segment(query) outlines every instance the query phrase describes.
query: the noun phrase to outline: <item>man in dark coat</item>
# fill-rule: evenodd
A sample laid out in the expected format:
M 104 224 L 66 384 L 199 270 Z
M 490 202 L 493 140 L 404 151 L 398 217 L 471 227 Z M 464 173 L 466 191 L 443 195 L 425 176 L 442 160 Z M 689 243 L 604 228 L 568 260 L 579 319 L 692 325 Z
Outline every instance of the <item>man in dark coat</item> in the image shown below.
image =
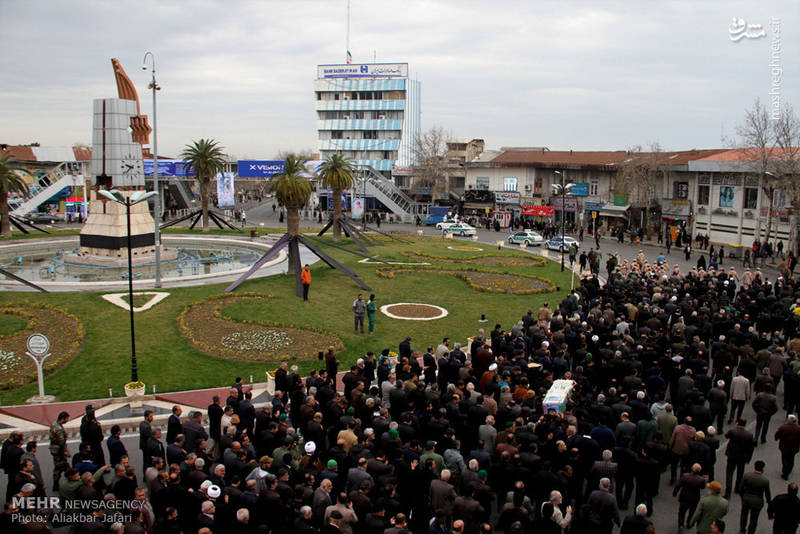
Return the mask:
M 800 449 L 800 426 L 797 422 L 797 417 L 793 415 L 789 415 L 784 425 L 778 428 L 775 434 L 775 438 L 779 443 L 779 448 L 781 452 L 782 464 L 782 473 L 781 477 L 786 481 L 793 470 L 795 457 Z
M 183 426 L 181 420 L 182 408 L 176 405 L 172 407 L 172 413 L 169 418 L 167 425 L 167 443 L 172 443 L 175 441 L 175 437 L 179 434 L 183 434 Z
M 744 473 L 745 465 L 751 460 L 754 449 L 754 439 L 753 434 L 746 429 L 746 420 L 742 419 L 738 419 L 735 427 L 727 432 L 724 436 L 729 440 L 725 453 L 727 458 L 726 473 L 725 499 L 729 499 L 734 489 L 732 484 L 734 471 L 736 471 L 736 483 L 735 490 L 738 494 Z
M 740 532 L 744 532 L 747 527 L 747 534 L 755 534 L 757 526 L 759 514 L 765 503 L 769 504 L 771 500 L 771 496 L 769 480 L 764 474 L 765 463 L 759 460 L 754 463 L 754 471 L 745 475 L 741 485 L 742 505 L 740 517 Z M 749 526 L 748 523 L 748 514 L 749 516 Z
M 105 458 L 102 448 L 103 436 L 102 429 L 96 418 L 94 410 L 91 405 L 87 405 L 85 409 L 85 414 L 81 421 L 80 434 L 82 442 L 91 444 L 91 456 L 92 462 L 98 466 L 105 465 Z
M 145 462 L 144 465 L 145 469 L 153 465 L 153 458 L 161 458 L 166 461 L 164 445 L 161 441 L 162 430 L 158 427 L 147 440 L 143 453 Z
M 194 411 L 189 414 L 189 420 L 185 422 L 183 426 L 184 430 L 184 435 L 186 439 L 185 446 L 187 452 L 194 452 L 199 442 L 202 441 L 207 440 L 209 436 L 202 424 L 202 414 L 198 411 Z
M 798 498 L 798 485 L 795 483 L 790 483 L 785 494 L 778 495 L 769 503 L 767 511 L 769 519 L 773 520 L 773 534 L 794 534 L 800 524 L 800 498 Z
M 692 467 L 690 472 L 683 474 L 674 488 L 673 495 L 678 497 L 679 504 L 678 517 L 678 523 L 679 527 L 688 526 L 688 522 L 694 514 L 700 499 L 702 490 L 706 487 L 706 479 L 702 474 L 702 466 L 696 462 Z

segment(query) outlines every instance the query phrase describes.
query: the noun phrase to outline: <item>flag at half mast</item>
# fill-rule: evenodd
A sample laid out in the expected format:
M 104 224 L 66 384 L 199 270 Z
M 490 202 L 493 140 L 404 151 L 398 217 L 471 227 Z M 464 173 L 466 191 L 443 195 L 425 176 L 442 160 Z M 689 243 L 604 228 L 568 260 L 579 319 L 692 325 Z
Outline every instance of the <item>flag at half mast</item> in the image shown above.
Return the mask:
M 352 62 L 352 55 L 350 51 L 348 49 L 346 57 L 346 62 L 347 64 L 351 64 Z

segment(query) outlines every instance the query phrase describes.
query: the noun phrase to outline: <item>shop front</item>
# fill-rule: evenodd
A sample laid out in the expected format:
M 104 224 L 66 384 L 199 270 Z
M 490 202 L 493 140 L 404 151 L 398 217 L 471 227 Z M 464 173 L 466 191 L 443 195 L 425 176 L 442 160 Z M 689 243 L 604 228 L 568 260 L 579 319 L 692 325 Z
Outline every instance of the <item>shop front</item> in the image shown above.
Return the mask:
M 492 212 L 492 218 L 500 223 L 501 228 L 507 228 L 512 225 L 515 219 L 519 218 L 521 213 L 520 194 L 515 191 L 494 191 L 494 208 Z

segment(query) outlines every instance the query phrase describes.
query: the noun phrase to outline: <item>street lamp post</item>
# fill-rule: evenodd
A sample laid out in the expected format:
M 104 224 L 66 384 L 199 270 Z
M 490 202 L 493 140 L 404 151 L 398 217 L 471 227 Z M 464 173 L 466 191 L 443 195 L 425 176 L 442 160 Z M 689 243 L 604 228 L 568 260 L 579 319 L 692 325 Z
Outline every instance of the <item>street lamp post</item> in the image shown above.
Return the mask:
M 110 191 L 104 190 L 99 190 L 100 194 L 110 200 L 125 206 L 126 210 L 127 226 L 128 283 L 128 288 L 130 319 L 131 347 L 131 382 L 138 382 L 138 367 L 135 346 L 135 335 L 133 303 L 133 287 L 131 227 L 131 207 L 152 197 L 157 195 L 157 192 L 136 191 L 130 197 L 126 197 L 121 191 L 115 189 Z
M 575 185 L 573 183 L 565 184 L 565 177 L 563 172 L 559 171 L 554 171 L 554 173 L 561 176 L 561 183 L 552 185 L 554 191 L 556 195 L 561 195 L 562 202 L 561 203 L 562 208 L 561 213 L 561 242 L 560 246 L 561 254 L 561 271 L 564 272 L 565 241 L 564 242 L 565 230 L 565 218 L 566 208 L 565 199 Z
M 153 189 L 157 194 L 160 193 L 158 162 L 157 125 L 156 91 L 161 90 L 156 81 L 155 74 L 155 59 L 153 54 L 149 51 L 144 54 L 142 69 L 147 70 L 147 57 L 150 56 L 152 63 L 152 80 L 148 87 L 152 89 L 153 111 L 153 181 L 154 185 Z M 154 203 L 155 264 L 155 278 L 154 287 L 161 288 L 160 249 L 160 241 L 161 197 L 159 196 Z

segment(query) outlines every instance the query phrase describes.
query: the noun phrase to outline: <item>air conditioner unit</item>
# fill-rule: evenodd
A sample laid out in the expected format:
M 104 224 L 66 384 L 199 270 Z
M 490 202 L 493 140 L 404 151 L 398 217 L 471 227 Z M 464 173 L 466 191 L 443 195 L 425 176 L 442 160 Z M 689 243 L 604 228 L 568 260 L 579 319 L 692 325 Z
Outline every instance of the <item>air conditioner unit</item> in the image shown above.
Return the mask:
M 350 115 L 344 115 L 343 118 L 343 120 L 350 120 Z
M 378 117 L 379 120 L 384 120 L 386 119 L 386 115 L 384 114 L 379 114 Z

